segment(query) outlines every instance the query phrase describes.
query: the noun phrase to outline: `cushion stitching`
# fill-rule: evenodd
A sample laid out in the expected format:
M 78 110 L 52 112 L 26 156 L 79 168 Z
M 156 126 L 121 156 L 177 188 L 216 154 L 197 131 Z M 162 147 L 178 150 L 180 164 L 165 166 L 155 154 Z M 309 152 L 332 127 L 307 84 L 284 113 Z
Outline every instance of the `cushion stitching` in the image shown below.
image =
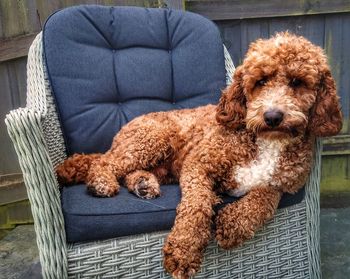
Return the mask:
M 134 48 L 142 48 L 151 49 L 162 50 L 168 52 L 169 52 L 170 49 L 168 48 L 159 47 L 155 46 L 151 46 L 138 44 L 133 44 L 135 45 L 129 45 L 129 46 L 113 48 L 114 50 L 119 51 L 127 49 L 128 50 Z
M 97 27 L 93 20 L 91 20 L 91 19 L 87 13 L 82 9 L 83 10 L 80 10 L 81 13 L 88 21 L 97 31 L 104 39 L 110 47 L 112 50 L 113 48 L 113 47 L 111 43 L 107 38 L 103 32 Z
M 116 63 L 115 56 L 117 55 L 115 51 L 116 50 L 111 50 L 112 54 L 113 71 L 113 74 L 115 83 L 115 87 L 117 98 L 118 103 L 122 99 L 121 97 L 118 85 L 116 69 L 115 61 Z
M 197 93 L 193 95 L 184 97 L 185 98 L 178 99 L 177 103 L 178 102 L 182 102 L 190 100 L 195 98 L 207 96 L 207 95 L 209 96 L 213 95 L 210 93 L 213 91 L 209 90 L 208 91 Z M 209 102 L 208 104 L 210 104 Z M 218 103 L 218 100 L 217 101 Z
M 116 53 L 116 49 L 113 48 L 111 44 L 110 43 L 112 55 L 113 71 L 113 75 L 115 83 L 115 88 L 117 97 L 117 101 L 119 101 L 122 99 L 120 93 L 117 80 L 116 68 L 115 61 L 116 63 L 115 57 Z M 112 20 L 110 23 L 111 26 L 112 24 L 112 27 L 115 21 L 115 18 L 113 13 L 114 9 L 114 7 L 111 7 L 110 10 L 110 14 L 112 18 Z M 117 30 L 117 31 L 120 29 L 116 28 L 115 27 L 114 31 Z M 122 111 L 121 109 L 120 107 L 120 111 Z M 124 113 L 123 116 L 125 117 Z
M 168 9 L 164 14 L 164 18 L 166 26 L 167 33 L 168 47 L 168 52 L 170 59 L 171 80 L 171 101 L 173 105 L 175 103 L 174 94 L 174 81 L 173 64 L 173 60 L 171 44 L 169 28 L 168 21 L 168 16 L 171 11 L 168 12 Z
M 116 35 L 116 39 L 114 41 L 118 42 L 119 41 L 120 29 L 121 28 L 116 28 L 114 27 L 116 20 L 114 13 L 114 7 L 112 7 L 114 6 L 110 7 L 110 16 L 112 17 L 112 21 L 111 19 L 109 26 L 111 31 L 110 37 L 112 38 L 113 41 L 113 35 Z M 114 46 L 113 49 L 115 49 Z
M 123 100 L 123 104 L 124 103 L 135 101 L 148 100 L 154 101 L 153 100 L 161 101 L 167 103 L 172 102 L 167 99 L 163 99 L 160 97 L 143 96 L 136 96 L 134 97 L 130 97 L 127 99 Z M 112 102 L 108 103 L 106 104 L 116 104 Z M 95 103 L 98 104 L 100 103 Z M 197 97 L 196 95 L 195 97 Z
M 110 42 L 109 44 L 111 48 L 113 68 L 113 73 L 115 88 L 117 97 L 117 101 L 119 101 L 122 99 L 120 95 L 119 89 L 117 76 L 117 72 L 115 66 L 115 61 L 116 49 L 113 47 L 112 46 Z M 109 25 L 111 26 L 111 25 L 113 26 L 115 19 L 113 12 L 114 11 L 114 7 L 111 7 L 109 10 L 110 15 L 112 18 Z M 111 30 L 115 31 L 113 32 L 120 30 L 117 28 L 112 28 Z M 111 37 L 113 37 L 112 35 L 111 33 Z

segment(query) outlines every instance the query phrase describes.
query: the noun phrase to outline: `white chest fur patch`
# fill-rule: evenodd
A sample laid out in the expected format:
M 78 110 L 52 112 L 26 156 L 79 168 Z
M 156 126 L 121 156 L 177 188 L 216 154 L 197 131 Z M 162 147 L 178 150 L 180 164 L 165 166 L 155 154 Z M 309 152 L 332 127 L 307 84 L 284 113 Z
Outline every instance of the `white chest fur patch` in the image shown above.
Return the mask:
M 238 185 L 238 188 L 233 189 L 228 192 L 228 194 L 237 197 L 239 197 L 247 193 L 251 189 L 259 185 L 268 183 L 272 178 L 275 172 L 280 155 L 286 143 L 285 141 L 259 139 L 257 140 L 258 150 L 258 154 L 256 159 L 252 161 L 246 166 L 242 167 L 238 167 L 233 170 L 233 175 Z

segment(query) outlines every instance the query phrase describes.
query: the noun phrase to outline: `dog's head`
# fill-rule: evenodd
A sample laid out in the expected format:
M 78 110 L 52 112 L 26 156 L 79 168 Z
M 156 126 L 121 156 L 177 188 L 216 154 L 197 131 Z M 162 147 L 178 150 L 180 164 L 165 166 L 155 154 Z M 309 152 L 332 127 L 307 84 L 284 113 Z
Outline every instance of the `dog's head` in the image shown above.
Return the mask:
M 258 134 L 280 137 L 287 137 L 310 133 L 316 136 L 329 136 L 337 134 L 342 126 L 342 116 L 340 110 L 339 99 L 336 93 L 335 83 L 330 71 L 325 54 L 321 48 L 313 44 L 304 38 L 287 33 L 277 33 L 272 39 L 264 40 L 260 39 L 251 44 L 243 64 L 236 69 L 233 79 L 233 83 L 225 89 L 218 105 L 216 117 L 218 122 L 233 129 L 247 128 Z

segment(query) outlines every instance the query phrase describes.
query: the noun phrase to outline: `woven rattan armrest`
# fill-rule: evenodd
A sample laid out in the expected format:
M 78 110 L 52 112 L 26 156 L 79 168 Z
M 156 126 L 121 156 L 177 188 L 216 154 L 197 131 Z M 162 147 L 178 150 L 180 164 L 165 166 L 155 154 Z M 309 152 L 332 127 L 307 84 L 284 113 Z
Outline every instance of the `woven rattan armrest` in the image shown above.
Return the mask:
M 67 247 L 63 216 L 61 206 L 59 188 L 53 168 L 66 157 L 64 143 L 50 89 L 49 83 L 46 77 L 45 67 L 43 60 L 42 33 L 39 33 L 29 49 L 27 67 L 27 103 L 26 108 L 21 108 L 11 111 L 6 117 L 5 122 L 16 151 L 29 197 L 36 233 L 42 271 L 44 278 L 67 278 Z
M 40 250 L 40 260 L 42 264 L 44 276 L 47 278 L 58 276 L 55 278 L 64 278 L 67 273 L 67 252 L 63 217 L 61 208 L 58 184 L 55 175 L 53 166 L 46 145 L 42 128 L 42 124 L 44 119 L 43 115 L 39 112 L 29 108 L 21 108 L 12 111 L 8 114 L 5 121 L 11 138 L 18 156 L 28 194 L 31 204 L 31 208 L 34 220 L 35 228 L 37 235 L 37 243 Z

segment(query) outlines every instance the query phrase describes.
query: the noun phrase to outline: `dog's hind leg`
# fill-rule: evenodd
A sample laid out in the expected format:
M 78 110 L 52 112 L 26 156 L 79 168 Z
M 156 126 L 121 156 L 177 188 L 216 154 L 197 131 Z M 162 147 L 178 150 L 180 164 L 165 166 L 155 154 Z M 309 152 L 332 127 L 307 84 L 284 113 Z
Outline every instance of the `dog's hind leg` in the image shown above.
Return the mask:
M 95 153 L 93 154 L 74 154 L 56 167 L 56 172 L 58 180 L 60 184 L 70 185 L 80 183 L 86 183 L 87 174 L 89 170 L 91 163 L 95 160 L 97 160 L 103 155 L 99 153 Z
M 176 131 L 174 126 L 170 127 L 165 123 L 154 121 L 150 123 L 141 118 L 137 121 L 126 125 L 117 135 L 114 140 L 111 148 L 107 153 L 102 155 L 100 159 L 93 162 L 89 170 L 87 182 L 89 191 L 96 196 L 111 196 L 117 193 L 119 189 L 118 181 L 134 171 L 141 170 L 151 169 L 171 159 L 174 153 L 174 144 L 176 136 Z
M 134 193 L 141 198 L 147 199 L 151 199 L 156 197 L 160 195 L 160 186 L 157 177 L 152 173 L 148 171 L 141 170 L 137 170 L 125 176 L 125 183 L 129 191 Z

